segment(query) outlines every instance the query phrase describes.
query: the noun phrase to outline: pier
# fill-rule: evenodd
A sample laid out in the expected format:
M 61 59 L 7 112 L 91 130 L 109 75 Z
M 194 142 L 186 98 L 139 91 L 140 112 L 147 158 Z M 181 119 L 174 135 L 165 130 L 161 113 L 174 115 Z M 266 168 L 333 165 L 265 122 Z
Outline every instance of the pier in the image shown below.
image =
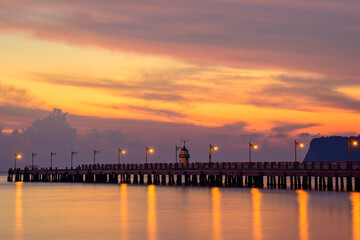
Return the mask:
M 8 174 L 8 182 L 16 181 L 31 182 L 66 182 L 89 183 L 121 183 L 144 184 L 173 185 L 206 186 L 216 186 L 262 188 L 292 189 L 340 191 L 360 191 L 360 162 L 333 163 L 331 162 L 326 163 L 272 162 L 214 162 L 212 163 L 191 163 L 187 164 L 171 163 L 127 164 L 97 164 L 81 165 L 74 169 L 9 169 Z

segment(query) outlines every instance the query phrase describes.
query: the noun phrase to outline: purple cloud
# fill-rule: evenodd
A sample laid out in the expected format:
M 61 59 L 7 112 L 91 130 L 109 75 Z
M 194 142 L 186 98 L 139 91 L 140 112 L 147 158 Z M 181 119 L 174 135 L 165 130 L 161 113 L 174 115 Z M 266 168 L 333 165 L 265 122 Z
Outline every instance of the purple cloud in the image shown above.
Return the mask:
M 18 2 L 0 1 L 0 19 L 2 32 L 24 32 L 43 39 L 81 45 L 95 45 L 110 49 L 174 56 L 202 64 L 219 65 L 271 67 L 312 71 L 344 76 L 355 76 L 360 73 L 358 69 L 360 33 L 358 29 L 360 4 L 352 0 L 327 2 L 321 1 L 305 1 L 294 3 L 283 1 L 210 1 L 183 1 L 179 2 L 159 1 L 154 2 L 142 1 L 104 1 L 82 0 L 70 5 L 60 1 L 36 1 Z
M 174 162 L 174 146 L 181 144 L 180 140 L 181 136 L 190 140 L 187 145 L 191 153 L 191 161 L 207 162 L 208 158 L 208 147 L 210 143 L 218 145 L 220 149 L 214 155 L 214 161 L 248 161 L 248 141 L 256 142 L 260 147 L 254 154 L 254 161 L 289 161 L 292 157 L 292 145 L 293 140 L 285 136 L 279 140 L 272 137 L 277 133 L 283 133 L 305 128 L 314 124 L 299 125 L 288 123 L 281 123 L 274 131 L 265 133 L 246 130 L 247 124 L 242 122 L 218 127 L 204 127 L 187 124 L 170 123 L 144 120 L 122 119 L 106 119 L 73 115 L 65 113 L 58 109 L 54 109 L 48 116 L 34 121 L 32 125 L 21 130 L 14 130 L 10 135 L 0 131 L 0 169 L 5 170 L 13 165 L 13 154 L 19 152 L 25 156 L 17 165 L 23 167 L 31 164 L 31 151 L 39 154 L 36 158 L 36 164 L 42 167 L 49 167 L 50 161 L 50 151 L 58 153 L 54 158 L 54 167 L 68 167 L 70 162 L 70 150 L 77 150 L 76 164 L 93 163 L 93 149 L 100 150 L 100 154 L 96 158 L 98 163 L 115 163 L 117 159 L 117 148 L 125 148 L 128 152 L 123 158 L 124 162 L 133 163 L 140 163 L 144 161 L 145 146 L 155 147 L 155 153 L 148 159 L 152 162 Z M 81 126 L 87 128 L 78 130 L 70 125 Z M 301 154 L 305 155 L 305 151 L 299 154 L 300 159 Z M 306 143 L 311 140 L 306 138 Z

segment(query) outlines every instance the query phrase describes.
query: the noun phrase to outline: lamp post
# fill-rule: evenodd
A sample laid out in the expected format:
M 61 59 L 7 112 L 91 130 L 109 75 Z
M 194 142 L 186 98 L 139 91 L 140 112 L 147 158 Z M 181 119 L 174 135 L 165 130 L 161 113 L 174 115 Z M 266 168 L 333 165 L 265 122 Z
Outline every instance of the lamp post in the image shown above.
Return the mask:
M 303 148 L 304 147 L 304 143 L 300 142 L 297 142 L 295 139 L 294 143 L 295 153 L 295 162 L 297 162 L 297 147 Z
M 77 152 L 75 151 L 71 151 L 71 169 L 73 169 L 73 155 L 77 155 Z
M 177 164 L 178 155 L 177 157 L 177 152 L 182 149 L 180 148 L 182 147 L 175 145 L 175 161 Z
M 148 152 L 153 153 L 154 151 L 154 149 L 152 148 L 150 148 L 146 146 L 146 164 L 147 162 L 147 154 Z
M 127 152 L 125 150 L 118 148 L 118 164 L 120 164 L 120 156 L 121 154 L 125 154 Z
M 16 171 L 16 159 L 21 159 L 22 157 L 22 155 L 20 154 L 15 153 L 14 156 L 14 168 Z
M 209 163 L 211 163 L 212 155 L 212 151 L 217 151 L 218 149 L 218 147 L 214 145 L 210 144 L 209 145 Z
M 348 160 L 349 163 L 350 159 L 350 145 L 354 146 L 355 148 L 358 144 L 358 141 L 354 140 L 350 140 L 348 136 L 347 139 L 347 148 Z
M 101 152 L 99 150 L 95 150 L 94 148 L 94 165 L 96 162 L 96 156 L 95 158 L 96 154 L 98 154 Z
M 250 142 L 249 143 L 249 162 L 252 162 L 251 157 L 251 150 L 252 148 L 256 150 L 257 148 L 258 150 L 258 145 L 254 144 Z
M 34 168 L 34 157 L 38 155 L 37 153 L 32 152 L 32 171 Z
M 51 164 L 50 169 L 52 169 L 52 160 L 54 155 L 56 155 L 56 153 L 55 152 L 51 152 Z

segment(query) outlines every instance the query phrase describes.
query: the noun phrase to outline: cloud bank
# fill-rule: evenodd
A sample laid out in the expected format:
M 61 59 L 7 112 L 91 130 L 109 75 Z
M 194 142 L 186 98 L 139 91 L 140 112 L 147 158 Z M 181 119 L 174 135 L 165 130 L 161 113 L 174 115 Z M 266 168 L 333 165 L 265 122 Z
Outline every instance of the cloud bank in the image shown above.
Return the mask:
M 245 149 L 248 139 L 263 141 L 264 147 L 275 148 L 273 142 L 284 142 L 297 135 L 306 138 L 320 132 L 324 134 L 351 133 L 357 129 L 360 102 L 359 93 L 360 87 L 358 63 L 360 59 L 359 2 L 352 0 L 336 1 L 263 1 L 201 0 L 176 2 L 172 1 L 112 1 L 79 0 L 68 5 L 66 1 L 14 1 L 0 0 L 0 50 L 4 56 L 0 65 L 0 113 L 3 138 L 20 137 L 31 140 L 34 133 L 28 129 L 29 123 L 36 119 L 44 119 L 47 115 L 47 110 L 54 107 L 65 109 L 73 113 L 67 116 L 72 126 L 77 129 L 75 147 L 91 153 L 80 139 L 92 139 L 97 135 L 101 142 L 91 141 L 88 145 L 112 146 L 103 135 L 111 134 L 130 145 L 153 143 L 158 136 L 163 136 L 157 143 L 167 149 L 162 141 L 177 142 L 182 130 L 198 141 L 196 148 L 201 149 L 200 142 L 221 141 L 230 149 Z M 172 156 L 166 155 L 157 156 L 164 161 Z M 207 152 L 205 144 L 200 153 Z
M 96 46 L 107 49 L 153 54 L 160 54 L 183 59 L 201 64 L 215 65 L 219 64 L 240 67 L 250 67 L 292 69 L 330 74 L 337 76 L 355 76 L 360 74 L 357 64 L 360 54 L 359 42 L 360 4 L 354 0 L 338 1 L 270 1 L 219 1 L 187 0 L 179 2 L 169 1 L 107 1 L 83 0 L 67 4 L 63 1 L 37 1 L 15 2 L 3 0 L 0 3 L 0 30 L 6 33 L 25 33 L 37 38 L 86 46 Z
M 75 159 L 76 165 L 89 163 L 93 163 L 93 149 L 100 150 L 100 154 L 96 158 L 98 163 L 117 163 L 117 148 L 123 148 L 127 150 L 127 154 L 123 156 L 123 161 L 129 163 L 144 163 L 145 145 L 155 148 L 155 153 L 149 157 L 149 162 L 175 162 L 174 145 L 180 145 L 180 137 L 189 139 L 187 146 L 191 153 L 191 161 L 208 162 L 208 147 L 210 143 L 219 145 L 219 151 L 214 153 L 213 160 L 222 162 L 231 161 L 247 161 L 248 142 L 251 141 L 259 144 L 260 148 L 253 156 L 255 161 L 292 161 L 291 135 L 296 130 L 305 129 L 315 124 L 302 125 L 278 122 L 273 132 L 259 132 L 248 130 L 246 123 L 240 122 L 219 127 L 201 127 L 188 124 L 179 124 L 142 120 L 116 120 L 116 125 L 109 120 L 64 114 L 60 109 L 54 109 L 54 111 L 44 118 L 35 120 L 31 126 L 21 130 L 16 129 L 10 133 L 4 133 L 0 127 L 0 169 L 4 171 L 8 168 L 13 167 L 13 159 L 14 153 L 22 153 L 25 157 L 17 162 L 17 166 L 31 165 L 31 152 L 39 153 L 35 158 L 35 164 L 40 167 L 50 167 L 50 152 L 58 153 L 53 159 L 54 167 L 70 167 L 70 151 L 75 150 L 79 153 Z M 98 125 L 99 129 L 94 129 L 81 133 L 70 125 L 68 119 L 74 123 Z M 297 137 L 306 143 L 311 140 L 310 135 L 302 134 Z M 274 134 L 283 133 L 282 138 L 274 138 Z M 298 155 L 304 157 L 305 151 Z M 106 128 L 108 123 L 112 128 Z

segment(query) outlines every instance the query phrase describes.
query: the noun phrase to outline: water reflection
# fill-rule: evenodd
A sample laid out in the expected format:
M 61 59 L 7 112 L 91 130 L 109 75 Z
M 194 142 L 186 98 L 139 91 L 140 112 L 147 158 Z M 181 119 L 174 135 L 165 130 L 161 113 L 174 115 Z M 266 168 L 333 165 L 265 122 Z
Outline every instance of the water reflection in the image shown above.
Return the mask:
M 355 240 L 360 240 L 360 193 L 356 192 L 351 192 L 350 197 L 350 198 L 352 205 L 352 239 Z
M 156 219 L 156 200 L 155 185 L 149 185 L 148 188 L 148 236 L 149 240 L 155 240 L 157 239 L 156 230 L 157 232 Z
M 121 204 L 120 208 L 121 226 L 121 233 L 122 239 L 128 239 L 128 219 L 127 204 L 127 200 L 128 196 L 127 191 L 127 184 L 121 184 L 120 188 L 121 194 Z
M 221 211 L 220 207 L 221 203 L 221 194 L 218 187 L 214 187 L 211 191 L 212 199 L 212 203 L 213 227 L 213 236 L 214 240 L 218 240 L 222 239 L 221 228 Z
M 297 198 L 299 206 L 299 239 L 302 240 L 308 240 L 309 238 L 309 230 L 308 213 L 307 215 L 308 207 L 308 201 L 309 195 L 306 191 L 302 190 L 297 190 Z
M 261 240 L 263 237 L 262 233 L 261 214 L 261 201 L 262 195 L 259 189 L 253 188 L 250 190 L 252 198 L 253 214 L 253 239 L 256 240 Z
M 22 199 L 22 188 L 23 182 L 16 182 L 16 186 L 15 203 L 15 239 L 23 239 L 23 218 Z

